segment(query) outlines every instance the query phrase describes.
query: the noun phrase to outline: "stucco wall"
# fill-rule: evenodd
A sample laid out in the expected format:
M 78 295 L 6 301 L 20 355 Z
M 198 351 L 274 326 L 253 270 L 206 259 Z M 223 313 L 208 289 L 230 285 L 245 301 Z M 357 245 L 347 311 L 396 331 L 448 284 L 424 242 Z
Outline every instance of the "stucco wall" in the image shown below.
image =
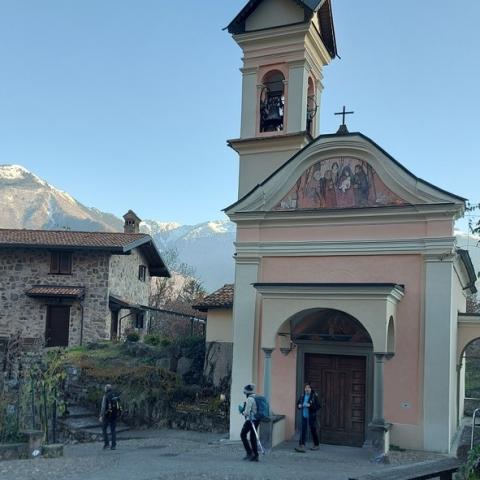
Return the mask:
M 208 311 L 207 319 L 206 338 L 206 342 L 233 342 L 233 319 L 232 317 L 233 313 L 232 309 L 212 309 Z
M 422 381 L 421 359 L 423 355 L 421 310 L 422 300 L 423 261 L 420 255 L 375 255 L 367 256 L 297 257 L 266 257 L 262 259 L 261 282 L 353 282 L 382 282 L 405 284 L 405 296 L 397 306 L 396 333 L 396 350 L 395 357 L 385 363 L 385 418 L 398 425 L 404 424 L 418 427 L 421 423 Z M 284 395 L 277 400 L 277 411 L 285 413 L 289 412 L 289 417 L 295 414 L 290 399 Z M 279 385 L 284 385 L 286 376 L 281 372 L 285 366 L 278 371 L 273 361 L 272 374 L 273 379 L 272 392 Z M 289 357 L 280 364 L 293 361 Z M 259 377 L 261 374 L 261 365 L 259 365 Z M 282 357 L 276 356 L 277 362 Z
M 109 316 L 108 311 L 108 255 L 104 253 L 90 253 L 74 252 L 72 258 L 72 275 L 62 275 L 50 274 L 50 252 L 43 250 L 17 249 L 1 250 L 0 259 L 0 302 L 2 306 L 0 310 L 0 335 L 7 335 L 21 329 L 23 336 L 45 339 L 47 303 L 54 303 L 43 299 L 36 299 L 28 297 L 24 292 L 36 285 L 54 285 L 81 286 L 85 287 L 84 312 L 84 324 L 83 337 L 85 341 L 106 337 L 106 320 Z M 72 306 L 70 312 L 70 320 L 69 343 L 74 345 L 80 342 L 80 328 L 81 310 L 77 301 Z

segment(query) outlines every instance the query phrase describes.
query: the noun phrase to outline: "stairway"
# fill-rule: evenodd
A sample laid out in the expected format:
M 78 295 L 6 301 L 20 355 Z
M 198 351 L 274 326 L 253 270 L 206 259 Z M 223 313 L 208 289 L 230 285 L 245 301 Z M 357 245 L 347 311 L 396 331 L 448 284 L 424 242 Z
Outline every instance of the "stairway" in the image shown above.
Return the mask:
M 82 443 L 99 441 L 103 441 L 102 429 L 98 417 L 95 412 L 81 405 L 69 405 L 66 417 L 60 420 L 62 426 L 65 433 L 66 438 L 70 440 Z M 129 427 L 120 420 L 117 420 L 116 433 L 118 434 L 129 430 Z

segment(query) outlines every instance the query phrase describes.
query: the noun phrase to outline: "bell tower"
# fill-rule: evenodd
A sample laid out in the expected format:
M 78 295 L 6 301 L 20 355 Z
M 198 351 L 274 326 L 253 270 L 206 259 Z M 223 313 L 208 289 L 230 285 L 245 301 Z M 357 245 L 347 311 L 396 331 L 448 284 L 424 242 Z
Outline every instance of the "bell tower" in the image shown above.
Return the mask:
M 227 142 L 240 155 L 239 199 L 262 181 L 313 139 L 319 132 L 319 117 L 318 113 L 322 88 L 322 70 L 336 55 L 336 45 L 330 0 L 251 0 L 226 28 L 243 51 L 241 127 L 240 138 Z

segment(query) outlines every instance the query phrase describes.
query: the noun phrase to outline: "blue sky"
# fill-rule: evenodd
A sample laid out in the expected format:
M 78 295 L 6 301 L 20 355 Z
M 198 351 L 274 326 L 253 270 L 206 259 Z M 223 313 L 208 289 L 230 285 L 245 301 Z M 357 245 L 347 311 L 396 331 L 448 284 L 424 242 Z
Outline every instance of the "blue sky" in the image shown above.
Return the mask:
M 247 0 L 221 0 L 170 2 L 163 0 L 0 0 L 0 163 L 19 163 L 88 205 L 120 215 L 131 207 L 143 218 L 194 223 L 222 217 L 221 210 L 236 199 L 238 161 L 235 153 L 226 146 L 226 139 L 239 136 L 241 51 L 223 29 Z M 473 201 L 480 201 L 478 140 L 480 56 L 479 0 L 436 0 L 370 1 L 333 0 L 337 41 L 340 57 L 325 69 L 321 113 L 321 133 L 332 133 L 338 128 L 338 118 L 333 115 L 344 104 L 356 112 L 348 121 L 350 131 L 364 132 L 419 177 Z

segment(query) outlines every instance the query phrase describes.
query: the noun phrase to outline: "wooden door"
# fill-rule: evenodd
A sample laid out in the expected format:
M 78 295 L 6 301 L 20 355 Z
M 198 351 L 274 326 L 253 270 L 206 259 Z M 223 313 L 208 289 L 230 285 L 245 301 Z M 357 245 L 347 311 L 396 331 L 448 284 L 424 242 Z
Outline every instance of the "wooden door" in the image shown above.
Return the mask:
M 61 346 L 68 346 L 69 338 L 70 306 L 56 306 L 48 306 L 47 309 L 46 334 L 46 347 Z
M 328 355 L 320 354 L 305 354 L 305 381 L 311 382 L 312 388 L 318 393 L 322 407 L 319 413 L 320 429 L 320 439 L 321 443 L 355 446 L 362 446 L 365 440 L 366 382 L 366 358 L 361 356 Z
M 111 313 L 111 322 L 110 339 L 113 340 L 117 340 L 118 336 L 119 313 L 119 310 L 112 310 Z

